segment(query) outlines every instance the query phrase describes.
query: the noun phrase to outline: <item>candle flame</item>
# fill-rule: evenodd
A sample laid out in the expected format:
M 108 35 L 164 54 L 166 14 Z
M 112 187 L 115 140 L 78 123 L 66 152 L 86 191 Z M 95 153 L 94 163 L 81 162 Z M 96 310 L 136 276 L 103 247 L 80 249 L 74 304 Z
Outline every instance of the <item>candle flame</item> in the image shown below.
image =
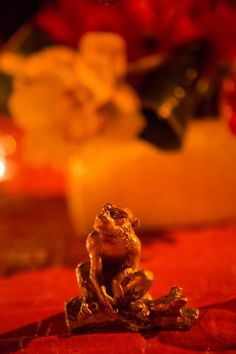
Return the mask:
M 16 142 L 12 135 L 1 135 L 0 138 L 0 181 L 5 181 L 12 177 L 12 170 L 11 166 L 8 166 L 12 163 L 5 158 L 9 156 L 9 155 L 13 155 L 16 150 Z
M 6 163 L 4 159 L 0 159 L 0 180 L 4 178 L 6 171 Z

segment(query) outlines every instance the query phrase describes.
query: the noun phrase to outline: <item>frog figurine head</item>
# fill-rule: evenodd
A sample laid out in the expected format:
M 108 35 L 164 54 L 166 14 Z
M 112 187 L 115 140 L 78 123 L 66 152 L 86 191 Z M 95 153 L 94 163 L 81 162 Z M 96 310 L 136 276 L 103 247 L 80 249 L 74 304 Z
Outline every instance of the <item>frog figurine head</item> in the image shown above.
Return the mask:
M 120 232 L 118 233 L 123 233 L 129 231 L 134 231 L 133 229 L 139 226 L 139 220 L 133 216 L 132 212 L 128 208 L 124 208 L 118 207 L 110 203 L 106 203 L 103 207 L 101 211 L 95 219 L 94 225 L 94 229 L 103 234 L 110 234 Z

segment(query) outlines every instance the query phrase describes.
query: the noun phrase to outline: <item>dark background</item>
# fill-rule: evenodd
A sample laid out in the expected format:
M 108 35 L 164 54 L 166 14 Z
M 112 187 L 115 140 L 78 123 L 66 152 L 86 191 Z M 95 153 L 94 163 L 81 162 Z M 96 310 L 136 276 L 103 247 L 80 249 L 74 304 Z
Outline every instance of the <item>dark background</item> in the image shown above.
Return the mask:
M 0 2 L 0 44 L 3 44 L 21 25 L 31 18 L 34 13 L 38 10 L 45 0 L 4 0 Z

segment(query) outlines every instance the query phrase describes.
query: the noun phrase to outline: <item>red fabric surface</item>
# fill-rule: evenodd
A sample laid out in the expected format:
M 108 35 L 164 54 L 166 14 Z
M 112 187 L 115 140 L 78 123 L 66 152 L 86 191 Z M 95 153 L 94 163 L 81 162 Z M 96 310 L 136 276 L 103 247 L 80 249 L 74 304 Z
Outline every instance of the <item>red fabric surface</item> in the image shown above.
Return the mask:
M 122 332 L 92 333 L 71 336 L 67 334 L 64 321 L 63 308 L 64 301 L 78 294 L 77 286 L 73 269 L 58 267 L 52 267 L 41 270 L 21 273 L 0 279 L 0 353 L 12 352 L 23 353 L 108 353 L 140 353 L 144 354 L 165 353 L 192 353 L 196 352 L 227 353 L 236 353 L 236 260 L 235 253 L 236 225 L 230 226 L 221 226 L 213 229 L 171 232 L 163 236 L 159 234 L 142 237 L 143 250 L 142 255 L 142 267 L 153 271 L 155 275 L 155 281 L 151 290 L 154 297 L 167 293 L 170 286 L 175 284 L 184 288 L 184 293 L 189 299 L 189 305 L 200 308 L 200 318 L 197 324 L 189 331 L 154 331 L 147 333 L 140 333 Z

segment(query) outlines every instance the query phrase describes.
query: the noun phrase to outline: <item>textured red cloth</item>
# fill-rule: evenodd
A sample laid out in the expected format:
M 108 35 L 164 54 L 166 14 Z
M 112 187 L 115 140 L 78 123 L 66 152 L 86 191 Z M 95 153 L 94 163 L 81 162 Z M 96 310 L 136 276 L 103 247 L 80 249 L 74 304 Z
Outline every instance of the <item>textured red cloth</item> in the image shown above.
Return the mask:
M 189 331 L 155 331 L 143 334 L 126 332 L 108 333 L 94 333 L 69 336 L 66 331 L 63 310 L 64 301 L 78 294 L 74 270 L 60 267 L 52 267 L 37 271 L 26 272 L 0 279 L 0 353 L 16 352 L 23 353 L 79 353 L 83 354 L 114 353 L 144 354 L 165 353 L 189 353 L 210 351 L 220 353 L 236 353 L 236 259 L 235 254 L 236 232 L 236 225 L 232 226 L 223 226 L 212 229 L 171 232 L 164 236 L 158 234 L 142 238 L 143 247 L 142 258 L 142 267 L 153 271 L 155 275 L 155 281 L 151 290 L 154 297 L 167 293 L 170 286 L 175 284 L 184 288 L 184 293 L 189 299 L 189 305 L 200 308 L 200 318 L 198 324 Z

